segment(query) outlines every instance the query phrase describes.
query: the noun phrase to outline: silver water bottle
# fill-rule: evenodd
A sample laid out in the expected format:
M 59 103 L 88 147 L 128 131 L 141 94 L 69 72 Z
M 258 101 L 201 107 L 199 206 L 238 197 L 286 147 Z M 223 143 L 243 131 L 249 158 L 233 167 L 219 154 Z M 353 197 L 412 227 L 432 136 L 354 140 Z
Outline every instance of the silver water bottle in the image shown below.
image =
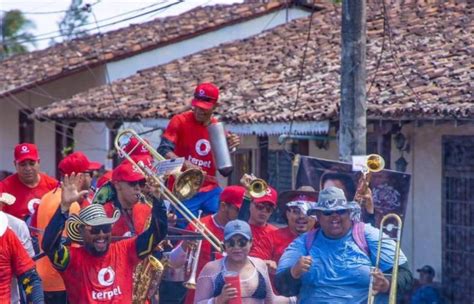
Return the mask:
M 211 148 L 217 168 L 221 175 L 228 176 L 232 173 L 233 167 L 229 150 L 227 143 L 226 132 L 225 134 L 224 123 L 220 122 L 210 124 L 207 128 L 208 129 Z

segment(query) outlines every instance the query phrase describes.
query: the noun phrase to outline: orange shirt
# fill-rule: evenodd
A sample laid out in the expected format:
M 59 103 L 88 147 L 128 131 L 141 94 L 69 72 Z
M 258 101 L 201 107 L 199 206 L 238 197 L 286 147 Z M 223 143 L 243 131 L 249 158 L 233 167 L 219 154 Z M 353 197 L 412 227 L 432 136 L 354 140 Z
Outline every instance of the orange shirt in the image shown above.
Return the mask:
M 34 204 L 39 202 L 43 195 L 52 190 L 58 187 L 58 181 L 55 179 L 43 173 L 40 173 L 40 181 L 36 187 L 31 188 L 21 182 L 17 174 L 13 174 L 0 182 L 0 192 L 5 192 L 11 194 L 17 198 L 14 204 L 10 206 L 6 205 L 3 210 L 6 213 L 8 213 L 18 218 L 23 219 L 33 213 L 34 208 Z
M 65 291 L 65 286 L 63 280 L 60 275 L 52 265 L 50 261 L 46 256 L 36 261 L 37 269 L 38 273 L 42 280 L 43 290 L 48 292 L 57 291 Z M 59 188 L 46 193 L 42 198 L 37 213 L 37 228 L 43 230 L 44 230 L 60 205 L 61 199 L 61 189 Z M 78 214 L 80 210 L 80 207 L 78 203 L 73 203 L 70 208 L 70 214 Z M 39 244 L 42 244 L 43 233 L 38 234 Z M 65 231 L 62 235 L 66 236 Z

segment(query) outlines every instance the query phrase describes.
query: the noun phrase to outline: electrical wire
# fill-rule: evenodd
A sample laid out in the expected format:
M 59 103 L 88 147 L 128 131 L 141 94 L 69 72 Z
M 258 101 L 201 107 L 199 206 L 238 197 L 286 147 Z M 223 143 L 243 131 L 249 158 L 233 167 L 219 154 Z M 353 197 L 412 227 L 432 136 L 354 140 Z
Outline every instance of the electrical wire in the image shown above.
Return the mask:
M 20 12 L 24 15 L 45 15 L 56 14 L 65 13 L 69 11 L 67 10 L 59 10 L 57 11 L 53 11 L 35 12 L 22 11 Z M 98 0 L 95 3 L 91 4 L 88 5 L 93 6 L 101 2 L 103 0 Z M 0 11 L 6 13 L 12 10 L 1 10 Z M 11 9 L 13 10 L 15 9 Z

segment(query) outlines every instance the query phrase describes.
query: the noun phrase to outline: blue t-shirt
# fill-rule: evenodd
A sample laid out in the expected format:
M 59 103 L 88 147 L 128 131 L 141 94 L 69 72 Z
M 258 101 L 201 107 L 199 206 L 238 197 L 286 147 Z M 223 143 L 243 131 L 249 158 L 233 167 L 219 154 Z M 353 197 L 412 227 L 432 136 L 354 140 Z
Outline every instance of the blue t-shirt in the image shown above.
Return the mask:
M 369 225 L 365 225 L 365 235 L 371 257 L 367 256 L 354 241 L 351 230 L 343 237 L 339 239 L 331 239 L 326 237 L 323 232 L 319 231 L 309 252 L 313 260 L 310 270 L 301 277 L 302 286 L 298 296 L 298 303 L 329 303 L 333 304 L 342 303 L 366 303 L 370 279 L 370 267 L 375 264 L 379 230 Z M 291 243 L 280 260 L 277 272 L 282 271 L 286 268 L 294 265 L 301 256 L 308 255 L 305 247 L 306 233 Z M 390 240 L 384 240 L 382 244 L 381 260 L 380 265 L 381 271 L 385 271 L 391 268 L 396 244 Z M 375 303 L 386 303 L 387 295 L 378 295 Z M 408 261 L 401 251 L 400 256 L 400 265 Z

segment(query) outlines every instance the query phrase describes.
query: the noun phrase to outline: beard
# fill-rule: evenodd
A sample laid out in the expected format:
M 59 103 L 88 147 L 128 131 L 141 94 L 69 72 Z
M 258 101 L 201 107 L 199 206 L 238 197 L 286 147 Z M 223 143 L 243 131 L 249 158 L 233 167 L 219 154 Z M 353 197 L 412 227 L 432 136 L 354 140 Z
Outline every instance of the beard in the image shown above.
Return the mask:
M 94 245 L 94 243 L 88 243 L 84 244 L 85 249 L 94 256 L 101 256 L 105 255 L 108 251 L 110 244 L 111 243 L 107 243 L 104 250 L 98 250 Z

